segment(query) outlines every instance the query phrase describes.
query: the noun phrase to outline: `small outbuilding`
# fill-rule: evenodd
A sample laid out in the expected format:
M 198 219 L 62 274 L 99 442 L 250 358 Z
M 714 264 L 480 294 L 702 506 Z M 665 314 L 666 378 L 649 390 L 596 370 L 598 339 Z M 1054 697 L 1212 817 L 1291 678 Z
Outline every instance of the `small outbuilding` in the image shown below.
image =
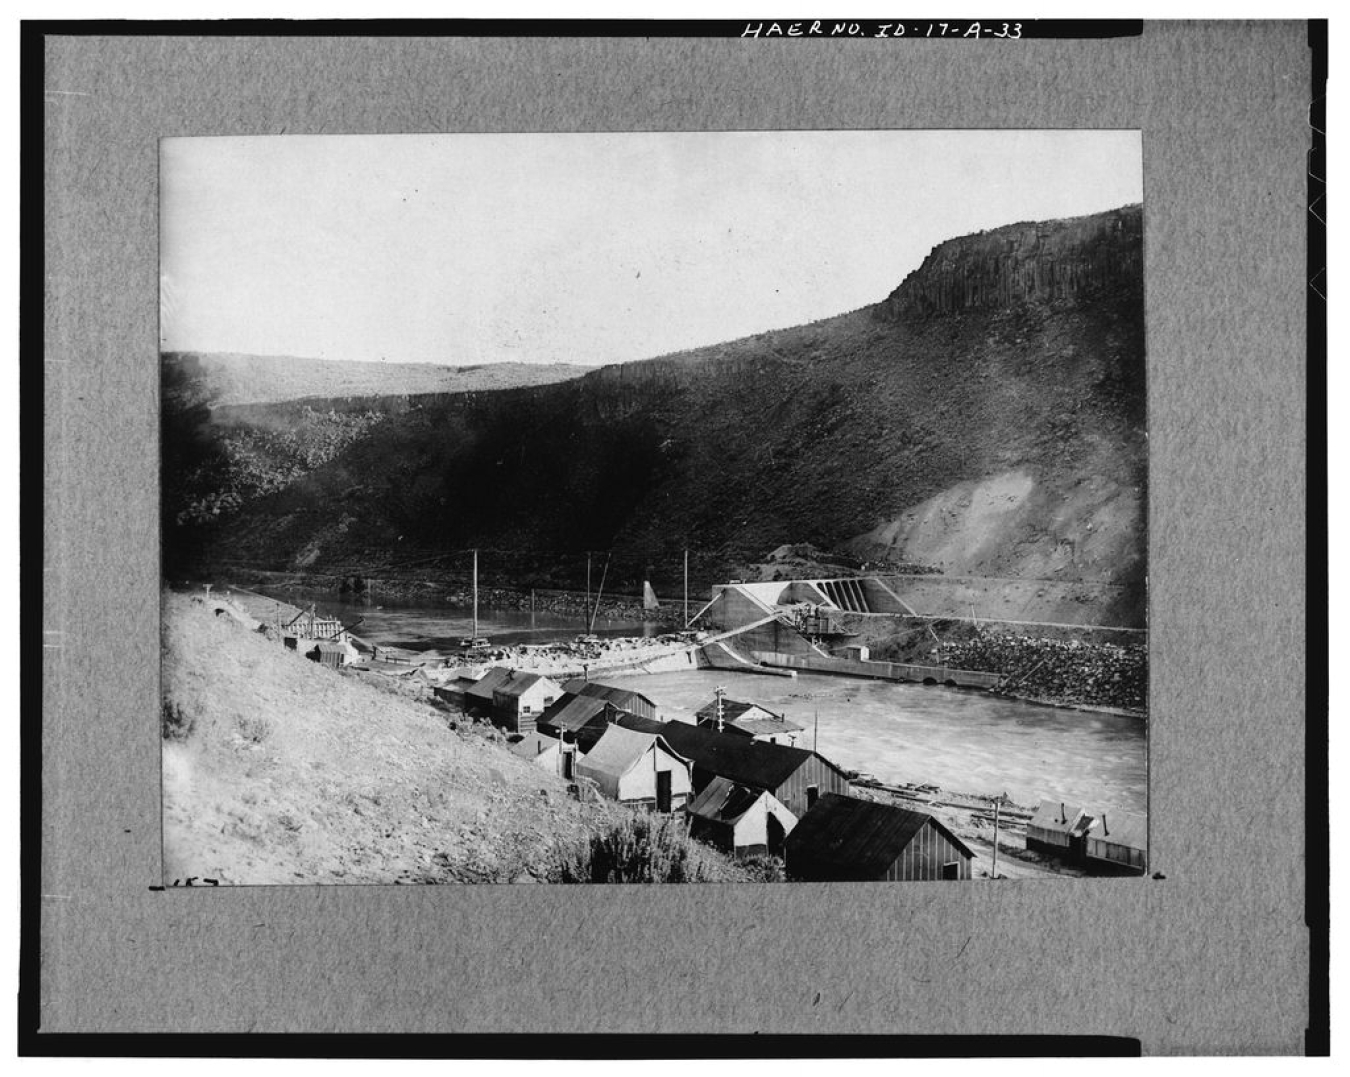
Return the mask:
M 527 733 L 520 741 L 508 746 L 508 750 L 518 757 L 552 773 L 563 774 L 561 743 L 558 739 L 545 736 L 537 732 Z
M 498 666 L 487 669 L 464 693 L 464 706 L 469 710 L 481 712 L 490 712 L 492 708 L 496 689 L 508 679 L 514 671 L 506 667 Z
M 1105 869 L 1140 874 L 1146 872 L 1147 825 L 1145 816 L 1122 812 L 1104 812 L 1093 824 L 1086 834 L 1085 852 L 1088 865 L 1094 869 Z
M 659 718 L 655 702 L 640 693 L 624 688 L 578 678 L 564 682 L 563 690 L 573 695 L 600 699 L 610 702 L 618 709 L 652 719 Z
M 329 668 L 340 668 L 347 662 L 350 655 L 350 649 L 346 644 L 325 641 L 316 643 L 306 654 L 309 659 Z
M 545 710 L 555 702 L 561 691 L 556 683 L 543 675 L 507 670 L 507 676 L 493 688 L 492 723 L 513 733 L 535 732 L 536 723 Z
M 685 806 L 691 792 L 690 762 L 675 752 L 661 736 L 610 725 L 588 753 L 576 761 L 576 777 L 592 780 L 604 795 L 625 804 L 645 806 L 652 810 L 667 813 Z
M 721 698 L 710 702 L 696 712 L 696 725 L 710 729 L 748 736 L 756 740 L 794 746 L 797 736 L 803 732 L 802 727 L 758 704 Z
M 929 881 L 970 879 L 974 852 L 933 815 L 827 792 L 799 821 L 785 841 L 786 872 L 791 879 L 803 881 Z
M 1063 802 L 1042 800 L 1028 823 L 1027 829 L 1026 846 L 1028 850 L 1045 853 L 1073 861 L 1080 861 L 1085 855 L 1086 835 L 1094 820 L 1081 807 L 1067 805 Z
M 688 805 L 691 835 L 735 855 L 769 854 L 781 857 L 785 839 L 797 823 L 796 817 L 768 791 L 751 789 L 719 777 L 710 782 Z

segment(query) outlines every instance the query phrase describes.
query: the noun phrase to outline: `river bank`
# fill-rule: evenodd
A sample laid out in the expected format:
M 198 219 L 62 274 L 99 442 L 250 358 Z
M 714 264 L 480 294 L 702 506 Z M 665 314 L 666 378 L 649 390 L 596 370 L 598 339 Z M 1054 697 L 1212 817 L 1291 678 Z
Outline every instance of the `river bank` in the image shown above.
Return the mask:
M 307 598 L 326 595 L 333 600 L 363 599 L 371 604 L 395 604 L 421 607 L 472 608 L 474 596 L 472 588 L 459 578 L 418 577 L 414 578 L 285 572 L 231 567 L 229 574 L 232 582 Z M 478 608 L 564 615 L 575 618 L 578 632 L 583 632 L 590 621 L 637 621 L 674 629 L 685 627 L 684 604 L 668 602 L 653 609 L 644 609 L 640 596 L 595 594 L 557 589 L 534 589 L 479 586 Z M 690 603 L 690 613 L 695 613 L 702 603 Z

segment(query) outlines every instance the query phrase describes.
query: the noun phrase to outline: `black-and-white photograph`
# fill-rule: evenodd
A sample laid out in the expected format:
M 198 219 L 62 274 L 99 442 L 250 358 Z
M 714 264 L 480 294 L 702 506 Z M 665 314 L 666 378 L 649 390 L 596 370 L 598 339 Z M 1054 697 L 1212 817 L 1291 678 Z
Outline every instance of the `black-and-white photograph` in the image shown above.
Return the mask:
M 1142 143 L 1137 130 L 883 130 L 173 137 L 160 142 L 163 883 L 167 886 L 604 882 L 981 881 L 1142 875 L 1148 868 L 1148 558 Z

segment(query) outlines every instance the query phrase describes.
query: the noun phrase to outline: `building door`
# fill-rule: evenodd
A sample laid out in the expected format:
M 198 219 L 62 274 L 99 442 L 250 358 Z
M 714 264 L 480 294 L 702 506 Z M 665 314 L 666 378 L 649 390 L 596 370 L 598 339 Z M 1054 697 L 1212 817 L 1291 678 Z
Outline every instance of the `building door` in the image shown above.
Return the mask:
M 656 807 L 658 812 L 669 813 L 672 809 L 672 771 L 667 770 L 656 772 Z
M 806 806 L 808 812 L 816 804 L 819 794 L 819 787 L 816 785 L 809 785 L 806 790 Z
M 776 816 L 771 813 L 766 818 L 767 846 L 769 854 L 777 856 L 782 855 L 785 838 L 785 828 Z
M 944 863 L 942 871 L 942 880 L 960 880 L 960 862 L 954 862 Z
M 571 751 L 563 750 L 562 755 L 563 778 L 570 780 L 574 777 L 573 771 L 574 753 Z

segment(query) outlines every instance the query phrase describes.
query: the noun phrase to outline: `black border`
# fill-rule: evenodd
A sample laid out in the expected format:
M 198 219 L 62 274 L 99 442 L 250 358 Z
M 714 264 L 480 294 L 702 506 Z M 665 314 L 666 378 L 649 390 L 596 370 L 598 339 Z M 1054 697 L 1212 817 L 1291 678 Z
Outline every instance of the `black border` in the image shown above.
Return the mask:
M 961 34 L 974 23 L 991 29 L 980 41 L 1107 39 L 1143 36 L 1143 19 L 1014 19 L 1005 15 L 996 19 L 953 18 L 948 14 L 945 18 L 853 19 L 838 17 L 699 20 L 647 19 L 336 19 L 130 20 L 23 20 L 21 32 L 57 36 L 134 36 L 157 35 L 182 36 L 354 37 L 567 38 L 692 38 L 727 39 L 747 37 L 746 27 L 778 25 L 782 34 L 757 34 L 757 40 L 821 41 L 868 40 L 880 38 L 910 41 L 971 41 Z M 856 33 L 832 34 L 832 28 L 840 24 L 859 28 Z M 1016 36 L 999 37 L 1004 26 L 1018 28 Z M 821 30 L 813 36 L 808 32 L 813 21 L 821 24 Z M 898 38 L 893 29 L 901 23 L 907 30 Z M 788 34 L 793 25 L 801 32 Z
M 1307 207 L 1307 496 L 1306 631 L 1305 922 L 1309 930 L 1309 1023 L 1305 1035 L 1305 1056 L 1330 1056 L 1329 946 L 1329 874 L 1330 846 L 1328 771 L 1329 759 L 1329 660 L 1327 375 L 1326 174 L 1326 83 L 1328 75 L 1328 19 L 1308 21 L 1308 39 L 1312 62 L 1310 93 Z
M 20 142 L 20 316 L 18 388 L 20 449 L 20 624 L 19 629 L 20 723 L 20 929 L 18 1006 L 20 1055 L 40 1025 L 40 985 L 43 774 L 42 757 L 43 636 L 44 578 L 45 443 L 44 289 L 45 283 L 44 214 L 44 110 L 41 92 L 46 72 L 43 39 L 24 28 L 20 36 L 21 137 Z

